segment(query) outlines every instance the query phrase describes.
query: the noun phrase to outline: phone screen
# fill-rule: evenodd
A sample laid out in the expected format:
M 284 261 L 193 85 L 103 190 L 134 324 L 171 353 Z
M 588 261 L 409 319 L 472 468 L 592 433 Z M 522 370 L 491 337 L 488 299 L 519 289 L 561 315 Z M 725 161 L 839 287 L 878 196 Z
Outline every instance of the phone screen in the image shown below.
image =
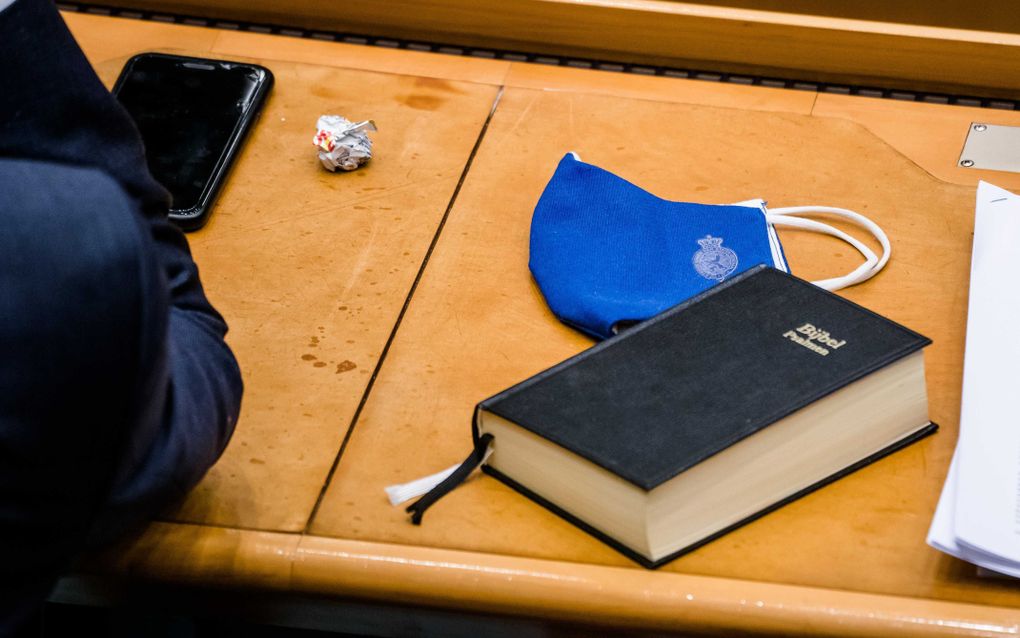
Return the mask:
M 174 211 L 189 211 L 198 207 L 227 159 L 227 151 L 253 105 L 255 96 L 265 79 L 265 70 L 255 66 L 216 61 L 155 55 L 146 55 L 134 59 L 118 83 L 117 96 L 136 122 L 144 143 L 150 172 L 172 194 Z

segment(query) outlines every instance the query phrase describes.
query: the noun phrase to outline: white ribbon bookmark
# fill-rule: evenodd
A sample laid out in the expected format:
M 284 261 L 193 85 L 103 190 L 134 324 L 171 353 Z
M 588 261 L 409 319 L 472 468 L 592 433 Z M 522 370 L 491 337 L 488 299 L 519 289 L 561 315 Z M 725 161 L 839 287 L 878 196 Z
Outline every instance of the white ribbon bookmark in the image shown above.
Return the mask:
M 391 505 L 395 506 L 427 493 L 451 475 L 462 464 L 458 463 L 450 467 L 434 474 L 416 479 L 407 483 L 391 485 L 384 488 Z M 485 463 L 494 451 L 494 447 L 490 445 L 481 462 Z

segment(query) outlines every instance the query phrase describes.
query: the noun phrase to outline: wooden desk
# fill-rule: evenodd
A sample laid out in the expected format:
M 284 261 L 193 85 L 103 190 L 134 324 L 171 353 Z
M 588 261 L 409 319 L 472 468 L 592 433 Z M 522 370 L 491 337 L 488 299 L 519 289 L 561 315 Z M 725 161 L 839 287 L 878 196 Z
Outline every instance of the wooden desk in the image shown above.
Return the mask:
M 182 506 L 94 563 L 99 571 L 148 580 L 368 599 L 644 628 L 845 636 L 1012 635 L 1020 632 L 1020 588 L 1014 582 L 977 579 L 972 567 L 929 549 L 923 541 L 957 434 L 974 188 L 979 177 L 1015 190 L 1020 175 L 960 169 L 955 163 L 971 121 L 1020 125 L 1020 114 L 528 65 L 71 14 L 66 18 L 106 81 L 111 83 L 126 57 L 145 48 L 180 48 L 194 54 L 259 59 L 277 73 L 275 92 L 207 227 L 190 237 L 210 295 L 232 326 L 230 339 L 245 372 L 247 391 L 237 433 L 222 460 Z M 777 206 L 820 202 L 866 211 L 890 233 L 895 253 L 885 273 L 845 295 L 935 339 L 926 361 L 932 415 L 941 432 L 653 572 L 643 569 L 488 477 L 474 478 L 430 511 L 424 526 L 414 528 L 381 489 L 459 461 L 468 447 L 470 410 L 477 401 L 588 346 L 590 342 L 552 319 L 526 269 L 530 211 L 557 161 L 569 149 L 669 199 L 721 202 L 764 196 Z M 377 120 L 377 158 L 354 174 L 335 175 L 319 170 L 310 141 L 315 118 L 324 111 Z M 854 257 L 836 242 L 784 229 L 782 238 L 795 273 L 811 278 L 849 268 Z
M 271 0 L 107 0 L 108 4 L 147 10 L 377 36 L 598 60 L 624 60 L 637 63 L 854 84 L 957 93 L 1015 97 L 1020 81 L 1016 61 L 1020 46 L 1017 14 L 1009 0 L 980 0 L 968 3 L 864 0 L 638 0 L 390 0 L 383 12 L 374 0 L 299 0 L 282 5 Z

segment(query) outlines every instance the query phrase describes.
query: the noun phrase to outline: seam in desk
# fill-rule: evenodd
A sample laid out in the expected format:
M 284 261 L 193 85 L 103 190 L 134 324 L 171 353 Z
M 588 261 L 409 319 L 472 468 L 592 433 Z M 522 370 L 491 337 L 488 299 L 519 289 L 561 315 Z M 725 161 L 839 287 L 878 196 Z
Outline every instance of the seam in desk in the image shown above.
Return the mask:
M 348 427 L 343 440 L 304 528 L 302 535 L 308 534 L 320 508 L 362 412 L 370 396 L 379 373 L 419 284 L 442 233 L 449 215 L 455 204 L 475 158 L 505 90 L 505 85 L 500 85 L 494 98 L 489 112 L 481 128 L 453 192 L 399 313 Z

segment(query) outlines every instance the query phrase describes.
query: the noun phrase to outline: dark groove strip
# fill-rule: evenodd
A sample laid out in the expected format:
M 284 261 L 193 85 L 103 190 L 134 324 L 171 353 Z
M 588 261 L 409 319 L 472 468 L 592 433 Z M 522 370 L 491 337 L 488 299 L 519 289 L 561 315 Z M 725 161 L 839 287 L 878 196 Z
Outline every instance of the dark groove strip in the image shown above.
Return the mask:
M 307 533 L 316 517 L 355 428 L 374 387 L 375 382 L 421 280 L 465 181 L 504 91 L 504 87 L 500 86 L 492 104 L 491 110 L 483 124 L 442 217 L 404 302 L 367 385 L 357 408 L 352 418 L 338 452 L 306 524 L 305 533 Z
M 1007 110 L 1020 110 L 1020 100 L 940 93 L 824 82 L 805 81 L 794 78 L 771 77 L 728 73 L 702 69 L 691 69 L 639 64 L 622 61 L 573 58 L 560 56 L 397 39 L 323 30 L 311 30 L 297 27 L 205 18 L 200 16 L 171 14 L 136 10 L 73 2 L 58 2 L 58 7 L 65 11 L 233 30 L 246 31 L 353 44 L 501 60 L 532 63 L 644 75 L 649 75 L 717 82 L 897 100 Z

